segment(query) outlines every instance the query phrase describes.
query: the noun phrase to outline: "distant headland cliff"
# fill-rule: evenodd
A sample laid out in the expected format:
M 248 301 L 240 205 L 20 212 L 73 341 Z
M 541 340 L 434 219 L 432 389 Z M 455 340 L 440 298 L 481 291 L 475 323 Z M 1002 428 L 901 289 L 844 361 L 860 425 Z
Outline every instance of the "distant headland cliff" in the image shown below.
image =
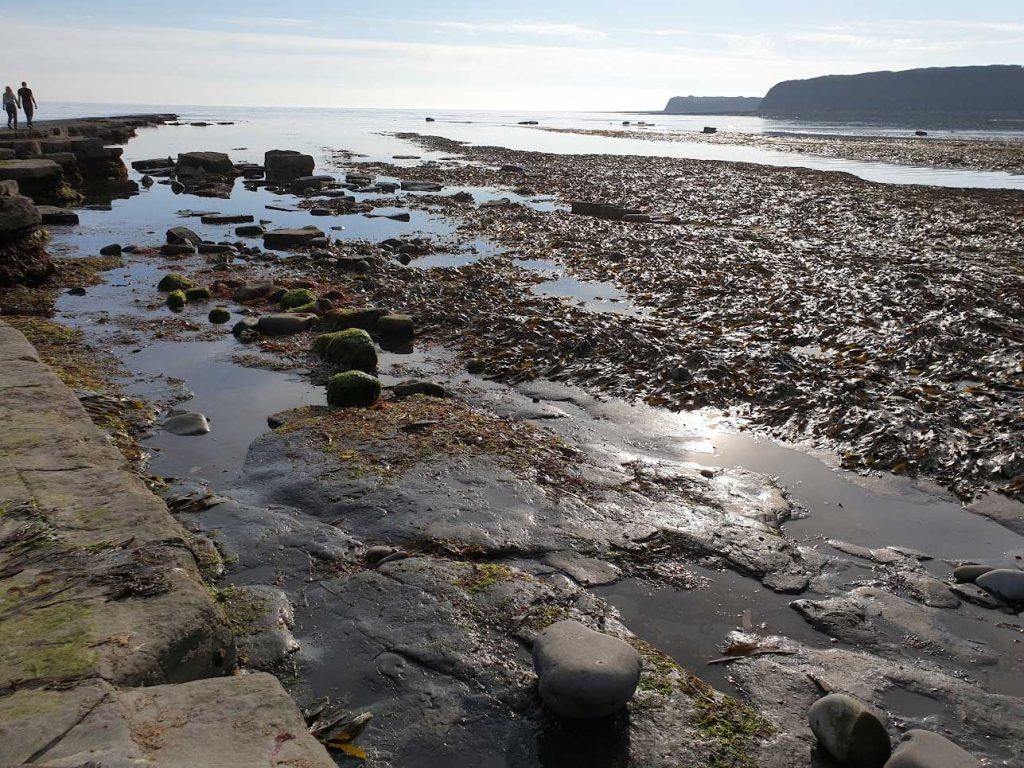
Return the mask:
M 676 97 L 670 100 L 664 112 L 673 114 L 700 114 L 748 112 L 775 118 L 862 120 L 880 119 L 891 120 L 934 118 L 968 121 L 1003 119 L 1024 119 L 1024 68 L 1015 64 L 914 69 L 896 72 L 886 71 L 847 75 L 831 75 L 802 80 L 785 81 L 774 85 L 763 99 L 740 97 Z
M 670 99 L 664 110 L 668 114 L 719 114 L 756 113 L 762 100 L 761 97 L 704 97 L 690 96 L 682 97 L 678 96 Z

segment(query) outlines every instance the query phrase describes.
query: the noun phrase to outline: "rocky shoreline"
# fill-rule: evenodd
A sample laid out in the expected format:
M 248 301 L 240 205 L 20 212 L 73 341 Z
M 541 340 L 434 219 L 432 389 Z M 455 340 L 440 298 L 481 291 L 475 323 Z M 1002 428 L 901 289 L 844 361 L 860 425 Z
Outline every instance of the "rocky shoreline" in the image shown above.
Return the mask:
M 1016 174 L 1024 173 L 1024 139 L 995 140 L 924 137 L 897 137 L 829 136 L 818 134 L 762 133 L 747 133 L 718 130 L 714 132 L 672 132 L 654 129 L 572 129 L 543 128 L 550 132 L 656 141 L 699 143 L 746 147 L 868 162 L 877 162 L 901 165 L 988 171 L 1003 171 Z M 709 126 L 717 119 L 708 116 Z
M 136 164 L 182 194 L 253 201 L 251 212 L 181 211 L 205 237 L 168 213 L 163 241 L 115 244 L 123 280 L 80 310 L 95 343 L 123 351 L 216 344 L 247 365 L 300 372 L 329 401 L 273 413 L 232 480 L 188 476 L 157 482 L 232 633 L 244 669 L 279 674 L 316 733 L 324 698 L 353 707 L 341 731 L 320 733 L 338 757 L 382 766 L 440 764 L 769 767 L 850 764 L 849 732 L 880 767 L 905 732 L 889 765 L 916 765 L 940 733 L 990 764 L 1013 765 L 1024 705 L 1014 682 L 1024 677 L 1016 650 L 1019 552 L 985 557 L 995 576 L 960 570 L 976 553 L 940 558 L 899 541 L 876 543 L 798 538 L 786 526 L 802 514 L 784 487 L 760 473 L 695 464 L 687 447 L 696 437 L 665 414 L 711 404 L 744 407 L 762 428 L 803 435 L 846 414 L 870 428 L 849 435 L 820 432 L 830 448 L 861 440 L 860 468 L 933 475 L 967 496 L 988 489 L 1019 496 L 1015 458 L 1014 370 L 1008 367 L 1019 308 L 1020 194 L 884 188 L 837 174 L 645 158 L 556 156 L 463 146 L 435 137 L 406 137 L 452 158 L 408 167 L 338 155 L 336 173 L 316 173 L 310 155 L 268 152 L 262 164 L 233 162 L 226 154 L 198 152 Z M 679 593 L 676 611 L 698 615 L 705 574 L 736 574 L 746 597 L 746 615 L 703 656 L 728 667 L 731 695 L 712 687 L 641 637 L 595 589 L 628 580 Z M 332 238 L 331 217 L 378 215 L 389 221 L 421 221 L 423 211 L 455 226 L 450 240 L 425 231 L 375 242 Z M 542 292 L 556 266 L 564 276 L 619 288 L 621 308 L 573 303 Z M 180 412 L 164 401 L 157 428 L 195 442 L 231 429 L 220 413 Z M 752 618 L 776 594 L 802 632 L 770 631 Z M 979 389 L 963 392 L 963 370 L 946 371 L 946 343 L 965 348 Z M 995 430 L 954 433 L 950 424 L 982 408 Z M 271 226 L 274 209 L 318 217 L 326 226 Z M 972 454 L 969 468 L 936 460 L 949 441 Z M 912 405 L 932 443 L 900 430 Z M 920 349 L 897 335 L 912 313 Z M 883 448 L 908 453 L 902 469 Z M 606 663 L 603 676 L 589 672 L 593 657 Z M 253 751 L 269 750 L 265 727 Z

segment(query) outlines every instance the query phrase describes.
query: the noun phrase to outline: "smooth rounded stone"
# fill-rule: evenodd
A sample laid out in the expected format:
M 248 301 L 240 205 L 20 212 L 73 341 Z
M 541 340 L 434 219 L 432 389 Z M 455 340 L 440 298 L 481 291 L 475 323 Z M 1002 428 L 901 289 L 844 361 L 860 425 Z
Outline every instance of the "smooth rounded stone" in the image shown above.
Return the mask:
M 161 425 L 164 430 L 173 434 L 181 436 L 197 436 L 209 433 L 211 429 L 207 418 L 204 414 L 197 412 L 191 412 L 175 416 L 164 421 Z
M 192 288 L 194 284 L 190 279 L 178 273 L 171 272 L 163 276 L 157 285 L 157 289 L 162 292 L 181 290 Z
M 195 232 L 188 227 L 180 226 L 176 226 L 167 230 L 166 235 L 167 244 L 172 245 L 186 245 L 197 246 L 202 242 L 202 238 Z
M 216 307 L 211 309 L 208 315 L 209 321 L 214 324 L 223 324 L 227 322 L 231 319 L 231 313 L 227 308 L 221 307 Z
M 54 206 L 45 205 L 41 205 L 36 207 L 39 213 L 43 224 L 58 225 L 75 225 L 79 224 L 79 217 L 74 211 L 67 209 Z
M 399 400 L 405 399 L 417 395 L 423 395 L 438 398 L 446 398 L 448 394 L 444 387 L 433 382 L 416 379 L 409 379 L 395 385 L 391 388 L 395 398 Z
M 975 584 L 1005 601 L 1017 605 L 1024 605 L 1024 572 L 1012 569 L 996 569 L 982 574 L 975 579 Z
M 594 631 L 575 621 L 567 620 L 553 623 L 538 635 L 533 645 L 533 660 L 538 679 L 539 694 L 546 707 L 557 716 L 568 719 L 592 719 L 608 717 L 624 708 L 635 692 L 641 674 L 641 657 L 634 648 L 620 639 Z
M 318 336 L 313 342 L 313 351 L 322 358 L 335 365 L 371 373 L 377 369 L 377 354 L 372 339 L 366 331 L 354 328 Z
M 382 316 L 377 322 L 376 329 L 381 335 L 391 340 L 398 341 L 409 341 L 413 339 L 414 335 L 414 323 L 412 318 L 407 315 L 394 313 Z
M 199 171 L 218 176 L 234 176 L 236 172 L 233 164 L 227 154 L 219 152 L 201 151 L 199 152 L 188 152 L 179 154 L 176 165 L 179 173 L 186 171 Z
M 235 230 L 235 235 L 239 237 L 262 237 L 265 233 L 264 227 L 262 225 L 254 224 L 238 226 Z
M 120 244 L 115 243 L 103 247 L 99 250 L 100 255 L 109 256 L 120 256 L 122 252 L 122 248 Z
M 585 557 L 573 552 L 554 552 L 548 554 L 544 559 L 544 563 L 565 573 L 581 585 L 586 587 L 606 585 L 613 583 L 619 579 L 621 574 L 620 569 L 609 563 L 592 558 Z
M 981 575 L 997 569 L 991 566 L 976 564 L 961 565 L 953 570 L 953 579 L 958 583 L 974 583 Z
M 41 214 L 28 198 L 17 196 L 2 196 L 0 200 L 0 239 L 6 240 L 13 239 L 19 239 L 36 227 L 42 222 Z
M 261 334 L 271 336 L 281 336 L 298 334 L 308 329 L 316 321 L 316 315 L 305 313 L 274 313 L 262 316 L 256 321 L 255 330 Z
M 295 288 L 287 291 L 280 299 L 280 304 L 283 308 L 288 309 L 296 308 L 316 301 L 317 297 L 312 291 L 306 288 Z
M 368 407 L 372 405 L 379 399 L 382 389 L 380 381 L 376 378 L 362 371 L 356 370 L 352 370 L 336 374 L 329 379 L 326 386 L 328 405 L 335 407 Z
M 883 768 L 891 754 L 891 741 L 882 720 L 866 705 L 854 698 L 841 694 L 830 694 L 818 700 L 810 707 L 808 715 L 811 729 L 822 749 L 841 765 L 850 768 Z
M 255 283 L 257 284 L 246 285 L 238 288 L 234 293 L 232 298 L 236 302 L 243 303 L 263 298 L 276 288 L 272 283 Z
M 184 308 L 187 303 L 187 296 L 185 292 L 181 290 L 172 290 L 167 294 L 166 303 L 169 308 L 176 311 Z
M 919 729 L 912 729 L 905 733 L 893 752 L 892 757 L 885 764 L 885 768 L 981 768 L 981 762 L 953 742 L 939 734 Z

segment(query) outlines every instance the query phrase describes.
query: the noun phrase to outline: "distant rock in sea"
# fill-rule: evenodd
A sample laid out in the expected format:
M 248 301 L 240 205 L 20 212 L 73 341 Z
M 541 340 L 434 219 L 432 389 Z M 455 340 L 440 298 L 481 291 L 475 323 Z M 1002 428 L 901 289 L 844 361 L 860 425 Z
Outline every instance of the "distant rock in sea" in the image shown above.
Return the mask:
M 1016 65 L 994 65 L 917 69 L 895 72 L 884 71 L 850 75 L 832 75 L 803 80 L 784 81 L 773 86 L 763 100 L 759 111 L 762 116 L 780 118 L 874 119 L 899 120 L 930 118 L 973 122 L 992 119 L 1024 118 L 1024 67 Z
M 757 111 L 762 101 L 761 97 L 717 97 L 677 96 L 670 99 L 664 110 L 668 114 L 722 114 L 753 113 Z

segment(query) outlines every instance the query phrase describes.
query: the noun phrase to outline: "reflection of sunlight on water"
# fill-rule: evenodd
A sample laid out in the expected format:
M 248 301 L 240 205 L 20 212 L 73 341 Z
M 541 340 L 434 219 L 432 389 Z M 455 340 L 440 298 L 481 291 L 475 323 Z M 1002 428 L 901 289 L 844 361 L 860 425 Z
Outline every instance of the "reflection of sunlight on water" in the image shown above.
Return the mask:
M 142 130 L 126 149 L 126 160 L 165 156 L 198 149 L 229 152 L 234 160 L 261 162 L 266 149 L 291 148 L 311 153 L 325 167 L 328 150 L 347 150 L 367 156 L 352 160 L 390 161 L 395 154 L 417 154 L 425 160 L 437 160 L 445 155 L 410 145 L 390 134 L 407 132 L 435 135 L 479 145 L 496 145 L 520 150 L 577 154 L 614 154 L 720 160 L 846 172 L 883 183 L 1024 189 L 1024 176 L 1006 173 L 917 167 L 837 159 L 743 146 L 561 134 L 516 125 L 525 113 L 493 111 L 442 111 L 256 108 L 236 107 L 182 107 L 126 105 L 56 105 L 53 117 L 179 111 L 186 120 L 231 120 L 235 125 L 199 127 L 186 125 Z M 728 117 L 733 130 L 750 133 L 784 130 L 855 135 L 905 135 L 907 130 L 881 126 L 825 124 L 772 121 L 757 118 Z M 629 114 L 552 112 L 532 115 L 545 128 L 613 128 L 634 117 Z M 698 131 L 715 116 L 656 115 L 657 130 Z M 999 132 L 957 132 L 955 137 L 984 136 L 1004 138 L 1024 136 L 1021 131 Z M 423 121 L 429 114 L 438 120 L 432 124 Z M 955 135 L 934 130 L 932 136 Z

